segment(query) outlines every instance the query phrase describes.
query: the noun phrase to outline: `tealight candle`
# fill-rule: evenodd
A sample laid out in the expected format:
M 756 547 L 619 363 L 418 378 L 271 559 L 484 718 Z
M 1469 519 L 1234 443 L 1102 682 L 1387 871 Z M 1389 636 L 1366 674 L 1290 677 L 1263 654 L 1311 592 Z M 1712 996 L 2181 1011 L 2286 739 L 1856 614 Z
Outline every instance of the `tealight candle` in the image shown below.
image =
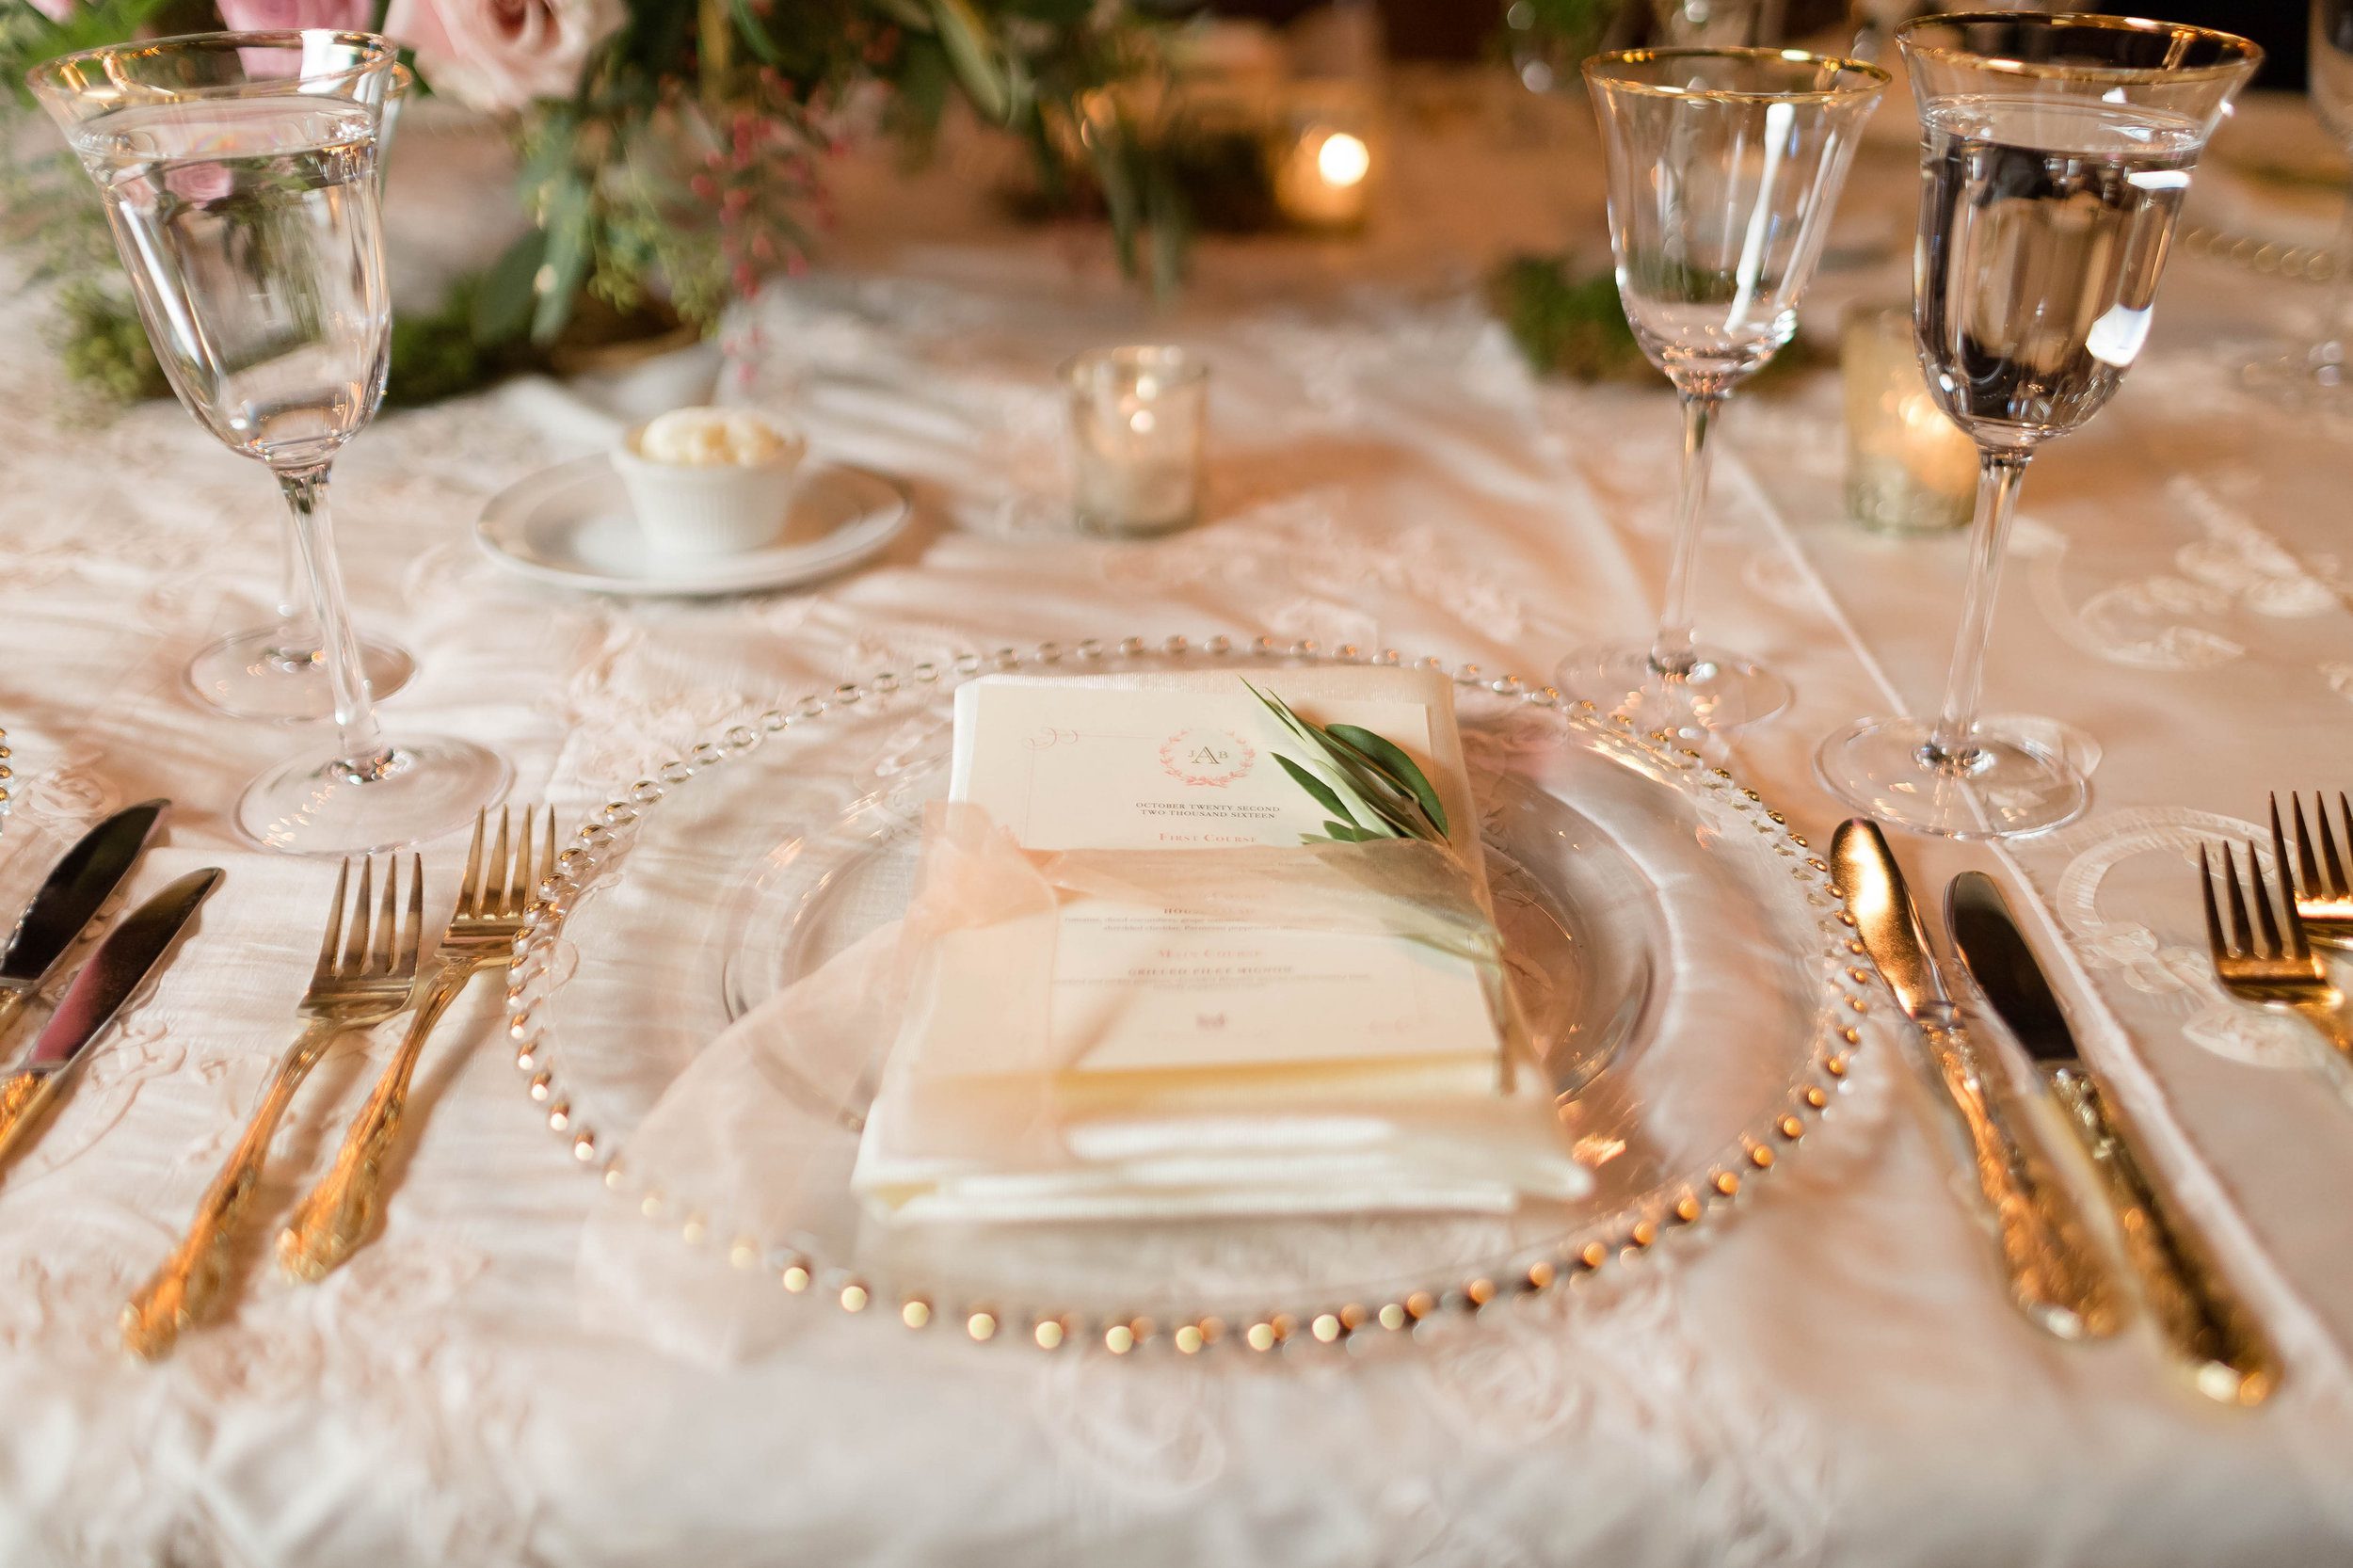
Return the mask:
M 1072 422 L 1075 508 L 1081 526 L 1113 535 L 1155 535 L 1185 526 L 1198 516 L 1207 407 L 1208 366 L 1183 349 L 1167 346 L 1123 346 L 1083 353 L 1064 365 L 1062 376 L 1069 392 Z
M 1865 309 L 1849 313 L 1843 327 L 1841 354 L 1848 438 L 1847 502 L 1852 517 L 1868 528 L 1893 534 L 1932 533 L 1963 527 L 1972 520 L 1979 462 L 1975 443 L 1934 404 L 1918 360 L 1909 307 Z
M 1334 101 L 1304 105 L 1290 119 L 1288 139 L 1276 147 L 1273 189 L 1278 208 L 1289 222 L 1311 228 L 1340 230 L 1360 227 L 1367 214 L 1375 164 L 1369 117 L 1341 102 Z

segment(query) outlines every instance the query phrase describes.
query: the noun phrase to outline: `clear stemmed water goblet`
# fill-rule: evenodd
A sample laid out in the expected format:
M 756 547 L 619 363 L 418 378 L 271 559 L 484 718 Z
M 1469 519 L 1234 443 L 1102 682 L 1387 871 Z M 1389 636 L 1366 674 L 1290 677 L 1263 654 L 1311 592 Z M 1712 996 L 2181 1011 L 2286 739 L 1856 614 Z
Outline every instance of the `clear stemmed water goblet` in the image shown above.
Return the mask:
M 1607 151 L 1610 232 L 1621 300 L 1644 354 L 1667 375 L 1681 397 L 1685 432 L 1673 540 L 1659 630 L 1647 646 L 1586 648 L 1570 654 L 1555 671 L 1560 689 L 1655 730 L 1732 729 L 1776 713 L 1788 701 L 1787 684 L 1744 657 L 1696 641 L 1689 607 L 1708 475 L 1710 430 L 1731 391 L 1789 341 L 1864 121 L 1890 77 L 1876 66 L 1787 49 L 1649 49 L 1595 56 L 1583 66 Z
M 1983 668 L 2001 560 L 2026 464 L 2043 441 L 2082 425 L 2108 401 L 2145 341 L 2159 276 L 2197 155 L 2262 56 L 2246 40 L 2192 26 L 2102 16 L 1984 14 L 1919 19 L 1897 31 L 1924 121 L 1922 203 L 1914 265 L 1915 339 L 1935 401 L 1978 445 L 1981 468 L 1970 573 L 1951 669 L 1938 718 L 1867 718 L 1824 740 L 1816 756 L 1817 776 L 1837 794 L 1886 824 L 1963 839 L 1996 839 L 2043 831 L 2073 819 L 2087 803 L 2087 782 L 2056 749 L 1978 719 Z
M 341 855 L 398 847 L 456 830 L 503 792 L 512 775 L 504 758 L 472 742 L 430 735 L 387 740 L 377 727 L 328 526 L 327 489 L 332 457 L 373 417 L 383 393 L 390 333 L 376 166 L 381 115 L 396 64 L 392 45 L 372 34 L 312 31 L 207 34 L 135 42 L 62 56 L 34 69 L 29 81 L 97 184 L 149 338 L 184 406 L 224 444 L 270 467 L 287 502 L 318 623 L 338 744 L 288 760 L 247 786 L 232 818 L 241 833 L 264 847 L 295 853 Z
M 2333 269 L 2326 287 L 2316 339 L 2283 355 L 2278 353 L 2247 367 L 2248 384 L 2291 407 L 2353 419 L 2353 187 L 2348 187 L 2332 256 Z M 2353 156 L 2353 0 L 2311 0 L 2309 87 L 2314 109 L 2324 127 L 2348 154 Z
M 300 548 L 291 520 L 281 508 L 278 519 L 277 580 L 273 623 L 231 632 L 200 650 L 183 670 L 189 689 L 202 701 L 234 717 L 279 722 L 300 722 L 332 717 L 334 711 L 333 691 L 327 676 L 325 650 L 309 598 Z M 414 658 L 397 643 L 358 632 L 362 666 L 373 696 L 380 699 L 400 690 L 414 673 Z M 396 67 L 383 106 L 376 143 L 379 187 L 389 160 L 395 117 L 414 80 L 405 67 Z

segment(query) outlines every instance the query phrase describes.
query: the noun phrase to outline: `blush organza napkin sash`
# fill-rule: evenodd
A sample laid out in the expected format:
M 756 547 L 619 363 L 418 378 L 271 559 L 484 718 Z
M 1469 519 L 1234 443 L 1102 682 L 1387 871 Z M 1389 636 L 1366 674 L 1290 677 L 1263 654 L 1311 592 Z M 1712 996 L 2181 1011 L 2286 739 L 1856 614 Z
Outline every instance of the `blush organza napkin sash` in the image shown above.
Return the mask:
M 581 1264 L 586 1315 L 697 1355 L 746 1353 L 774 1304 L 716 1278 L 704 1290 L 679 1275 L 674 1219 L 690 1209 L 723 1250 L 734 1237 L 762 1244 L 799 1233 L 816 1195 L 836 1206 L 850 1186 L 866 1201 L 866 1232 L 1009 1222 L 1417 1212 L 1507 1213 L 1524 1197 L 1572 1199 L 1592 1184 L 1558 1130 L 1551 1090 L 1517 1022 L 1482 885 L 1448 846 L 1408 840 L 1274 848 L 1026 852 L 976 807 L 940 801 L 927 809 L 921 875 L 905 918 L 869 935 L 743 1017 L 696 1058 L 625 1143 L 623 1160 L 662 1175 L 668 1224 L 649 1224 L 632 1203 L 600 1204 L 584 1233 Z M 1196 920 L 1402 940 L 1477 968 L 1503 1043 L 1493 1074 L 1474 1090 L 1362 1070 L 1347 1062 L 1264 1080 L 1245 1070 L 1132 1077 L 1087 1072 L 1083 1046 L 1052 1027 L 1059 912 L 1087 899 L 1137 905 Z M 808 1083 L 876 1081 L 872 1059 L 891 1041 L 852 1169 L 846 1138 L 811 1139 Z M 989 942 L 988 1000 L 938 1028 L 926 1013 L 943 952 L 976 936 Z

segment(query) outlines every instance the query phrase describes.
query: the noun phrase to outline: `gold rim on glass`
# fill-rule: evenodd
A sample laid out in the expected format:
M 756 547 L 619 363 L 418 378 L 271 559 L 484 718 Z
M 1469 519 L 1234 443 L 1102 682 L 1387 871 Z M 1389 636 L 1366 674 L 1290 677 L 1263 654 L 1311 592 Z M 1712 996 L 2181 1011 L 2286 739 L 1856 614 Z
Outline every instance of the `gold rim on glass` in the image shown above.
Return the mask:
M 1892 75 L 1881 67 L 1858 59 L 1793 49 L 1694 46 L 1624 50 L 1594 55 L 1584 61 L 1581 70 L 1588 82 L 1619 90 L 1676 99 L 1742 103 L 1802 101 L 1831 102 L 1877 92 L 1892 82 Z M 1696 88 L 1642 80 L 1638 77 L 1614 73 L 1615 68 L 1672 63 L 1680 60 L 1721 60 L 1746 63 L 1804 66 L 1832 76 L 1832 85 L 1781 89 Z
M 25 76 L 34 88 L 74 92 L 107 81 L 127 91 L 160 94 L 178 102 L 232 96 L 251 97 L 270 81 L 282 81 L 286 92 L 315 90 L 318 84 L 359 79 L 398 65 L 396 50 L 389 40 L 375 33 L 328 29 L 273 29 L 248 32 L 217 30 L 101 46 L 56 56 L 32 67 Z M 210 48 L 224 52 L 252 49 L 301 51 L 307 40 L 323 38 L 353 52 L 352 57 L 326 71 L 299 71 L 286 77 L 181 86 L 146 81 L 119 68 L 124 62 L 160 59 Z
M 1933 60 L 2001 72 L 2026 77 L 2127 85 L 2209 80 L 2254 72 L 2265 58 L 2263 48 L 2241 36 L 2191 24 L 2087 13 L 1963 12 L 1919 17 L 1897 26 L 1894 36 L 1908 58 Z M 1918 41 L 1920 36 L 1939 28 L 1959 28 L 1973 24 L 2002 24 L 2052 34 L 2067 28 L 2096 29 L 2171 40 L 2176 54 L 2200 42 L 2213 44 L 2225 56 L 2210 64 L 2136 66 L 2024 59 L 2010 55 Z

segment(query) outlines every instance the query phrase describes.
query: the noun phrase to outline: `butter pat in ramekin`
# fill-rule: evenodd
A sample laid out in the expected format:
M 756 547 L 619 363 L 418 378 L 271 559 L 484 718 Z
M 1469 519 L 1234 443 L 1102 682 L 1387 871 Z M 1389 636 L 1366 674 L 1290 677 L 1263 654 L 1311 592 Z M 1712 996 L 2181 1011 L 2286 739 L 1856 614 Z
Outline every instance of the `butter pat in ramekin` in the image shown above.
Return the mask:
M 807 451 L 806 440 L 795 430 L 774 417 L 750 408 L 691 408 L 673 410 L 630 431 L 611 455 L 644 534 L 657 552 L 680 557 L 711 557 L 757 549 L 773 541 L 783 529 L 791 504 L 795 472 Z

